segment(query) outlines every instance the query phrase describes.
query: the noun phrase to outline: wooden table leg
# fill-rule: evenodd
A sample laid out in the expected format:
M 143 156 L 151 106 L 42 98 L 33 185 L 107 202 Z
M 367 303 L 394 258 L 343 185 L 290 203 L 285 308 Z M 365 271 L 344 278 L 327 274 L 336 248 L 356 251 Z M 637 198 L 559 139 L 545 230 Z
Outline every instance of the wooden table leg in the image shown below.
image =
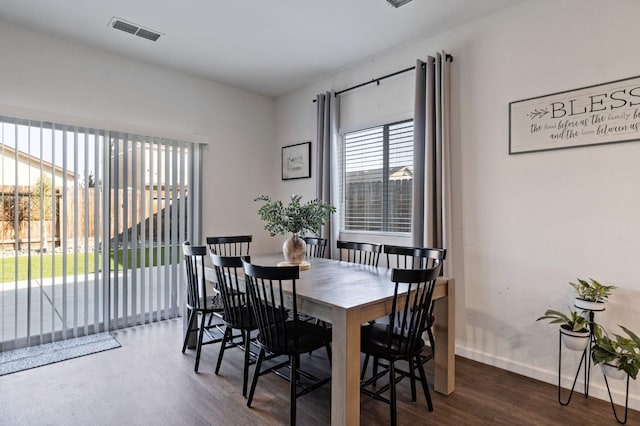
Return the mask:
M 334 313 L 332 324 L 332 371 L 331 394 L 331 425 L 360 425 L 360 324 L 354 314 L 344 310 L 339 310 Z
M 434 312 L 435 319 L 434 328 L 434 335 L 436 346 L 434 356 L 434 387 L 437 392 L 447 395 L 451 394 L 455 388 L 455 287 L 454 279 L 450 278 L 448 282 L 446 297 L 440 298 L 435 301 Z

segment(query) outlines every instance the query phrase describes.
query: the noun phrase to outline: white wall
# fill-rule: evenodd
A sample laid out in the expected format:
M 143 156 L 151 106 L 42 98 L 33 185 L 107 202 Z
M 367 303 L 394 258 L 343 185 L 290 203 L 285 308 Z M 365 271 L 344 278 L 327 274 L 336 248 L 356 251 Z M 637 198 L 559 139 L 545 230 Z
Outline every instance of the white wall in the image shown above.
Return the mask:
M 203 236 L 242 233 L 263 234 L 262 226 L 256 214 L 255 196 L 272 191 L 275 181 L 272 177 L 274 165 L 265 160 L 274 150 L 274 103 L 272 99 L 205 80 L 55 39 L 0 21 L 0 114 L 127 131 L 186 140 L 209 141 L 204 153 Z M 269 239 L 260 236 L 253 247 L 257 252 L 268 250 Z
M 640 75 L 640 56 L 635 54 L 640 36 L 640 3 L 630 0 L 603 2 L 596 0 L 541 0 L 526 2 L 431 39 L 420 40 L 276 100 L 276 144 L 284 145 L 305 140 L 315 140 L 315 94 L 330 89 L 338 90 L 413 65 L 415 60 L 444 49 L 452 55 L 452 120 L 454 243 L 449 249 L 455 257 L 457 339 L 456 353 L 552 383 L 557 383 L 557 327 L 534 321 L 549 307 L 563 309 L 573 301 L 568 281 L 590 277 L 619 286 L 605 312 L 597 315 L 596 320 L 616 332 L 620 323 L 640 333 L 640 283 L 635 265 L 640 251 L 640 166 L 640 143 L 636 142 L 508 156 L 508 102 Z M 382 103 L 390 97 L 393 105 L 407 105 L 412 95 L 402 83 L 382 82 L 380 87 L 370 86 L 348 96 L 368 99 L 370 111 L 342 110 L 342 117 L 358 116 L 360 121 L 390 117 L 400 112 Z M 281 184 L 281 194 L 297 192 L 310 197 L 314 195 L 315 179 Z M 590 395 L 606 399 L 606 390 L 599 370 L 594 370 Z M 640 409 L 640 385 L 632 382 L 629 404 Z M 577 366 L 577 356 L 566 352 L 564 371 L 569 379 L 571 366 Z M 615 396 L 619 399 L 624 386 L 617 384 Z

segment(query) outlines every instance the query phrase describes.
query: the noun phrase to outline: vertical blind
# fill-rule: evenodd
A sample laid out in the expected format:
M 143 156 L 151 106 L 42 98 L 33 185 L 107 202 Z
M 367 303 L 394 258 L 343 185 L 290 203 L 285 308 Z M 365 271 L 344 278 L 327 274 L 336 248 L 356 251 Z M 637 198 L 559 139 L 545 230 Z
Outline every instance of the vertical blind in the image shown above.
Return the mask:
M 126 133 L 5 117 L 0 117 L 0 307 L 0 351 L 38 344 L 180 316 L 184 284 L 180 266 L 180 244 L 199 230 L 200 209 L 195 199 L 199 197 L 200 149 L 198 144 Z
M 341 164 L 342 170 L 341 198 L 343 205 L 343 229 L 353 231 L 394 232 L 411 232 L 413 152 L 413 122 L 409 120 L 347 133 L 344 135 Z

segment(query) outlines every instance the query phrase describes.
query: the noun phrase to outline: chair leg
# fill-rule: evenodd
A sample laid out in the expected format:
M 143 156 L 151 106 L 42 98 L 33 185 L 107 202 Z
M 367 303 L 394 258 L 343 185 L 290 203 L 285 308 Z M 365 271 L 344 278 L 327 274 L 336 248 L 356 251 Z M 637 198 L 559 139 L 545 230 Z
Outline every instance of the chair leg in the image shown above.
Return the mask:
M 415 372 L 415 366 L 413 358 L 408 360 L 409 364 L 410 384 L 411 390 L 412 402 L 416 403 L 416 393 Z
M 378 372 L 379 359 L 378 358 L 374 356 L 373 365 L 373 375 L 374 377 L 377 376 Z M 372 384 L 375 388 L 377 380 L 373 380 Z
M 368 354 L 366 354 L 364 360 L 360 378 L 361 382 L 364 381 L 365 375 L 369 360 L 370 355 Z
M 197 374 L 198 371 L 201 352 L 204 333 L 206 320 L 206 315 L 202 314 L 202 317 L 199 330 L 198 329 L 198 334 L 197 349 L 195 365 L 194 370 Z
M 429 411 L 433 411 L 433 406 L 428 385 L 423 365 L 418 355 L 416 359 L 422 385 L 423 390 L 427 403 Z
M 296 422 L 296 396 L 297 390 L 296 386 L 297 380 L 297 373 L 299 362 L 299 357 L 295 355 L 290 357 L 290 366 L 291 370 L 290 375 L 290 425 L 295 426 Z
M 389 398 L 390 402 L 390 422 L 391 426 L 396 426 L 397 422 L 396 392 L 395 369 L 394 361 L 389 360 L 389 380 L 390 394 Z
M 265 355 L 265 350 L 261 349 L 257 360 L 253 378 L 247 402 L 247 406 L 250 407 L 254 394 L 258 378 L 260 374 L 260 370 L 263 359 Z
M 216 366 L 215 372 L 216 376 L 219 372 L 224 353 L 227 343 L 231 337 L 232 331 L 231 327 L 227 326 L 225 329 L 224 335 L 221 344 L 218 358 Z
M 194 314 L 195 311 L 191 310 L 189 310 L 188 317 L 187 330 L 186 328 L 185 334 L 184 341 L 182 349 L 182 353 L 185 353 L 186 347 L 187 347 L 192 327 L 193 320 Z
M 330 344 L 328 344 L 325 346 L 328 358 L 328 360 L 331 367 L 332 364 L 332 350 Z
M 249 371 L 250 357 L 250 331 L 244 330 L 242 332 L 244 340 L 245 352 L 244 356 L 243 379 L 243 397 L 246 397 L 247 391 L 248 375 Z
M 429 340 L 431 347 L 432 353 L 435 354 L 435 341 L 432 329 L 432 325 L 431 325 L 427 328 L 427 332 Z

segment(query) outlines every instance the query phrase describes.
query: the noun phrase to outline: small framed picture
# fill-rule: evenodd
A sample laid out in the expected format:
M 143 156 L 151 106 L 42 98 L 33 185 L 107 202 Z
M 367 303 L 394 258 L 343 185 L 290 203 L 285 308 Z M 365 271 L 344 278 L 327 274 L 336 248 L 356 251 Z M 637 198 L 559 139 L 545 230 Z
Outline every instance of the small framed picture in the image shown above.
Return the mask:
M 282 180 L 298 179 L 311 177 L 311 141 L 282 147 Z

